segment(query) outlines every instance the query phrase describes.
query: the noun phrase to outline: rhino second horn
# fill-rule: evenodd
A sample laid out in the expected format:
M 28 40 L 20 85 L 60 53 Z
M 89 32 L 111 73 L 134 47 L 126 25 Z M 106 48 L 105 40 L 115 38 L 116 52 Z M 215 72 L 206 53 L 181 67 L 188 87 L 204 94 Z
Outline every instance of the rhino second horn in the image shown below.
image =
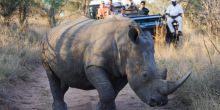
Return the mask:
M 177 90 L 184 82 L 188 79 L 192 72 L 190 70 L 190 72 L 180 79 L 176 81 L 168 81 L 167 84 L 168 88 L 166 93 L 167 95 L 171 94 Z

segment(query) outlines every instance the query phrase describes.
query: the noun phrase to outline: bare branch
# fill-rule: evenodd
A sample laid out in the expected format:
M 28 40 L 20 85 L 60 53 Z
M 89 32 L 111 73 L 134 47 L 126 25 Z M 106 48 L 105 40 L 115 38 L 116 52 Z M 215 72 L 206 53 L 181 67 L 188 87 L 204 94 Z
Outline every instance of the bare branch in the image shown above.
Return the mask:
M 203 37 L 203 42 L 207 52 L 210 62 L 211 66 L 213 64 L 211 58 L 208 48 L 205 41 L 204 36 Z

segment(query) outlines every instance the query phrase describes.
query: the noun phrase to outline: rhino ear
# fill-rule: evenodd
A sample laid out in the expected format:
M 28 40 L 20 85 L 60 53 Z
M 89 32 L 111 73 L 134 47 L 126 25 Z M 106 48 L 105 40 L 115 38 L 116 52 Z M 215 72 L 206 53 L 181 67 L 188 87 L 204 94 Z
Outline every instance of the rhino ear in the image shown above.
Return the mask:
M 139 31 L 138 27 L 134 26 L 131 26 L 130 24 L 129 29 L 128 35 L 131 41 L 136 44 L 138 43 L 139 35 Z

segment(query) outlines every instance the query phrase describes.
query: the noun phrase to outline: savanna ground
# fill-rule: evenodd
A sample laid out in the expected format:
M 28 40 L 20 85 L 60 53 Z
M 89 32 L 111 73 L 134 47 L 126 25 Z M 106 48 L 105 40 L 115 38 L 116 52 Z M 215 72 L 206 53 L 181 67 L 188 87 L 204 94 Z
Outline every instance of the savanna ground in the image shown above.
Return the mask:
M 156 44 L 156 60 L 159 66 L 168 68 L 168 79 L 174 80 L 182 76 L 190 70 L 192 71 L 192 75 L 182 87 L 178 89 L 179 90 L 169 97 L 169 102 L 166 106 L 162 107 L 151 108 L 140 101 L 128 85 L 121 91 L 116 100 L 117 105 L 119 110 L 220 110 L 220 104 L 220 54 L 218 50 L 220 47 L 220 43 L 219 39 L 214 39 L 197 26 L 193 26 L 191 22 L 185 19 L 184 28 L 184 38 L 182 38 L 180 46 L 176 49 L 174 48 Z M 0 85 L 0 110 L 51 110 L 52 98 L 47 78 L 44 70 L 40 62 L 40 41 L 49 28 L 46 20 L 38 17 L 31 19 L 28 27 L 25 32 L 21 33 L 19 31 L 16 24 L 12 24 L 8 27 L 1 25 L 0 36 L 0 75 L 1 80 Z M 98 100 L 98 95 L 96 91 L 84 91 L 70 88 L 65 97 L 69 110 L 95 110 L 95 106 Z

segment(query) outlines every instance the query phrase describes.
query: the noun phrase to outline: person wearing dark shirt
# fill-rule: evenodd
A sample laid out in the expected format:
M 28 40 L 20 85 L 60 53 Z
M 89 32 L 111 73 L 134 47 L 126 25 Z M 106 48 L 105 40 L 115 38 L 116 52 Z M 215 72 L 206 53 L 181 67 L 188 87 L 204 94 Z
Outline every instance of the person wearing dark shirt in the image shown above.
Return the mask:
M 145 1 L 141 1 L 139 11 L 138 10 L 139 15 L 148 15 L 149 14 L 149 10 L 145 7 Z
M 114 15 L 114 10 L 115 12 L 114 7 L 112 1 L 113 0 L 109 0 L 108 5 L 107 3 L 108 11 L 109 16 L 110 15 Z

